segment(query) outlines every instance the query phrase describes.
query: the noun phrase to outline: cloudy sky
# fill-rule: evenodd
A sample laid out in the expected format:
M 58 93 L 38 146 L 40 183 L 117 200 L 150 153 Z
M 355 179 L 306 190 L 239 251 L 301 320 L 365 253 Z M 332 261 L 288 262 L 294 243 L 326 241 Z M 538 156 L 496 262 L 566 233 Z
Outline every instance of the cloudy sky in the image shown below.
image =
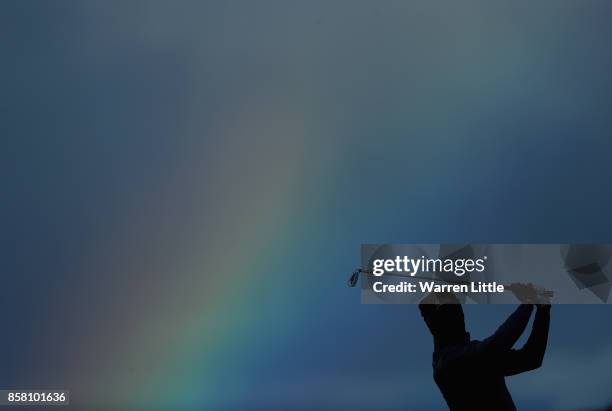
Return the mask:
M 612 93 L 611 4 L 600 1 L 469 1 L 210 1 L 5 1 L 0 4 L 2 109 L 1 182 L 3 289 L 1 320 L 7 329 L 0 345 L 0 386 L 22 388 L 61 387 L 72 390 L 72 402 L 90 408 L 179 409 L 438 410 L 445 406 L 430 376 L 431 340 L 413 306 L 361 306 L 357 292 L 345 287 L 346 276 L 359 264 L 360 243 L 527 243 L 610 242 Z M 611 312 L 607 306 L 558 306 L 554 307 L 550 344 L 543 369 L 508 381 L 517 405 L 526 410 L 581 410 L 601 407 L 612 401 L 608 390 L 612 360 Z M 475 338 L 487 337 L 513 308 L 502 306 L 467 307 L 467 323 Z

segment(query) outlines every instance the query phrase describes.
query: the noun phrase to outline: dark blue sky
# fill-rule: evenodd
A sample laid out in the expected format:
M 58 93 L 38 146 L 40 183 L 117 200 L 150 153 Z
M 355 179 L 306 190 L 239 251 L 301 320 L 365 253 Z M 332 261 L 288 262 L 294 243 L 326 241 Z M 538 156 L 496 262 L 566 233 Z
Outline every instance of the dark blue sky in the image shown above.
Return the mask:
M 169 407 L 179 398 L 183 409 L 313 409 L 356 410 L 445 409 L 430 374 L 431 341 L 414 306 L 360 306 L 358 292 L 345 288 L 346 277 L 357 264 L 360 243 L 520 242 L 525 243 L 610 242 L 612 93 L 611 5 L 598 1 L 491 2 L 357 1 L 322 2 L 5 1 L 0 5 L 2 94 L 0 167 L 2 187 L 2 321 L 7 330 L 1 342 L 0 387 L 34 388 L 58 384 L 72 388 L 76 402 L 89 407 Z M 549 348 L 543 369 L 510 379 L 509 386 L 521 410 L 579 410 L 600 407 L 612 401 L 609 384 L 612 361 L 612 330 L 608 306 L 555 306 Z M 467 324 L 475 338 L 483 338 L 495 329 L 513 307 L 466 307 Z M 106 389 L 116 393 L 106 404 L 101 400 Z

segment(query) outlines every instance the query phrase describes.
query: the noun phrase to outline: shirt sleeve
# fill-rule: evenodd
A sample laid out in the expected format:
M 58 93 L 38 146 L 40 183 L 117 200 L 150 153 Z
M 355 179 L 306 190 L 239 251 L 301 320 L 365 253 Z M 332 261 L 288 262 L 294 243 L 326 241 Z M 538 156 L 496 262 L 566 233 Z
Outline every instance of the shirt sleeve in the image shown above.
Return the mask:
M 523 333 L 529 321 L 534 306 L 530 304 L 521 304 L 491 336 L 473 346 L 469 357 L 476 357 L 493 361 L 499 361 L 504 353 L 510 350 Z
M 493 335 L 482 341 L 472 343 L 459 349 L 449 349 L 445 351 L 443 356 L 436 362 L 435 368 L 482 368 L 482 367 L 499 370 L 506 362 L 506 355 L 520 337 L 527 325 L 533 309 L 533 305 L 529 304 L 522 304 L 517 308 L 495 332 Z
M 515 350 L 508 350 L 502 358 L 501 367 L 504 376 L 508 376 L 539 368 L 542 364 L 547 345 L 548 336 L 550 321 L 550 305 L 538 307 L 535 317 L 531 333 L 526 343 L 522 348 Z
M 533 305 L 529 304 L 521 304 L 517 308 L 491 336 L 479 342 L 470 345 L 467 350 L 463 352 L 461 364 L 465 365 L 474 364 L 486 364 L 487 367 L 493 366 L 497 368 L 498 361 L 508 352 L 520 337 L 529 322 L 529 318 L 533 309 Z

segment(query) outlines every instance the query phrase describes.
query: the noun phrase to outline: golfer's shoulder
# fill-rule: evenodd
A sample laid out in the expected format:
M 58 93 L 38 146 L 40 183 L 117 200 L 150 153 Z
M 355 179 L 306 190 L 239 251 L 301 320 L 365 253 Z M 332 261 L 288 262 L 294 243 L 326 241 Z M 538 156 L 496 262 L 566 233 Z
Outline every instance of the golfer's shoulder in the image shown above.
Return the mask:
M 470 350 L 469 345 L 458 345 L 449 347 L 441 352 L 439 354 L 437 361 L 435 362 L 434 369 L 441 372 L 445 370 L 455 369 L 466 365 L 466 361 L 469 357 Z

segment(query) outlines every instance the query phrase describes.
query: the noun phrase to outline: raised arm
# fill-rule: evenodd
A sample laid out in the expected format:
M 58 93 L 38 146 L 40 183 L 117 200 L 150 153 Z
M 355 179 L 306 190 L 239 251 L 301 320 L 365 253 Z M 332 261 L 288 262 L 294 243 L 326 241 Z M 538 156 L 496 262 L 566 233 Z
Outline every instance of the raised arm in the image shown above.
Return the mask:
M 535 369 L 541 366 L 547 346 L 548 335 L 550 322 L 550 305 L 538 305 L 531 333 L 526 343 L 521 349 L 508 351 L 503 357 L 502 362 L 502 371 L 504 375 L 508 376 Z
M 495 333 L 480 343 L 477 349 L 481 355 L 486 355 L 491 354 L 496 356 L 510 350 L 523 333 L 529 321 L 534 306 L 530 304 L 521 304 L 496 331 Z

